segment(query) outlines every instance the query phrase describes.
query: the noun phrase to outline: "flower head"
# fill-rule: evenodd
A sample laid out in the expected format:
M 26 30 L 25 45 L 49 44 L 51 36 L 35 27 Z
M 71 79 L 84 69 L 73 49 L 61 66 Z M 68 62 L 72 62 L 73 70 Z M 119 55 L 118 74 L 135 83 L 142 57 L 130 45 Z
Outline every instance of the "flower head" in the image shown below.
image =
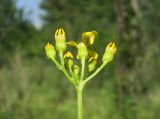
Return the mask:
M 56 53 L 55 49 L 53 45 L 49 43 L 48 42 L 45 46 L 45 49 L 47 57 L 51 59 L 54 59 L 56 55 Z
M 103 62 L 109 62 L 113 60 L 114 54 L 115 54 L 117 49 L 115 43 L 112 43 L 112 42 L 108 44 L 106 48 L 105 52 L 102 59 Z
M 77 58 L 79 59 L 86 58 L 88 56 L 88 52 L 87 48 L 84 44 L 83 42 L 82 42 L 78 44 L 78 53 Z
M 112 43 L 112 42 L 108 44 L 106 48 L 106 51 L 111 52 L 114 54 L 115 54 L 117 49 L 115 43 Z
M 64 55 L 65 61 L 66 59 L 67 65 L 68 67 L 72 67 L 74 63 L 73 62 L 73 56 L 71 52 L 67 51 Z
M 93 62 L 92 60 L 92 62 L 88 64 L 88 71 L 91 72 L 95 69 L 97 62 L 95 59 Z
M 57 29 L 55 33 L 56 47 L 56 49 L 60 52 L 64 52 L 66 49 L 66 38 L 64 30 L 61 28 L 59 29 Z

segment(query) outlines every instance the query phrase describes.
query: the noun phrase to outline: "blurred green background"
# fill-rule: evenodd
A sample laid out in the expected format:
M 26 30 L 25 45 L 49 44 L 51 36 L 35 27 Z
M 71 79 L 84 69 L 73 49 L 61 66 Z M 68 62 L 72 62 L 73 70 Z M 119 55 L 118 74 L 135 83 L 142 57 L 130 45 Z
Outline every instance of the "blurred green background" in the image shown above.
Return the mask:
M 67 40 L 75 39 L 79 41 L 81 40 L 81 34 L 85 31 L 97 30 L 98 35 L 92 48 L 99 53 L 99 65 L 101 62 L 101 58 L 108 43 L 112 41 L 116 42 L 118 49 L 114 61 L 107 65 L 100 74 L 95 77 L 87 86 L 84 91 L 84 115 L 85 119 L 156 119 L 160 118 L 160 33 L 160 0 L 72 0 L 41 0 L 37 3 L 33 0 L 29 2 L 21 0 L 22 3 L 33 8 L 30 12 L 25 12 L 26 7 L 18 7 L 19 0 L 0 0 L 0 119 L 76 119 L 76 95 L 73 87 L 66 78 L 55 66 L 51 61 L 47 59 L 45 55 L 44 46 L 48 41 L 54 44 L 54 33 L 57 28 L 61 27 L 65 29 L 67 36 Z M 34 16 L 40 13 L 39 21 L 35 20 Z M 39 10 L 35 10 L 34 8 L 39 8 Z

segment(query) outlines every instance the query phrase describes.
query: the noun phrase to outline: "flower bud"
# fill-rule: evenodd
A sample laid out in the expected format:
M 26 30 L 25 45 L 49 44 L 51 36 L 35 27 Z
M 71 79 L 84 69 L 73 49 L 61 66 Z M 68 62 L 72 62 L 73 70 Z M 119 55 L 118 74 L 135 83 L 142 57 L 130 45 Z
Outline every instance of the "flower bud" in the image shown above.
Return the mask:
M 73 60 L 72 59 L 68 59 L 67 62 L 68 67 L 72 67 L 73 65 Z
M 88 55 L 88 51 L 86 46 L 82 43 L 81 43 L 79 44 L 78 45 L 78 57 L 79 59 L 86 58 Z
M 102 59 L 103 62 L 111 62 L 113 60 L 114 56 L 114 54 L 115 54 L 117 49 L 116 48 L 115 43 L 112 43 L 112 42 L 108 44 L 106 48 L 105 52 Z
M 45 49 L 47 57 L 51 59 L 54 59 L 56 55 L 56 52 L 54 46 L 51 44 L 47 43 L 47 45 L 45 45 Z
M 66 49 L 66 38 L 64 30 L 60 28 L 61 29 L 57 29 L 57 31 L 55 33 L 56 47 L 56 48 L 60 53 L 60 51 L 64 52 Z
M 95 59 L 94 61 L 89 64 L 88 65 L 88 71 L 91 72 L 95 69 L 97 62 Z
M 64 57 L 66 60 L 68 67 L 72 67 L 73 65 L 73 57 L 72 53 L 68 51 L 69 52 L 65 53 Z
M 74 70 L 73 71 L 75 75 L 78 75 L 80 71 L 80 69 L 78 65 L 74 65 Z

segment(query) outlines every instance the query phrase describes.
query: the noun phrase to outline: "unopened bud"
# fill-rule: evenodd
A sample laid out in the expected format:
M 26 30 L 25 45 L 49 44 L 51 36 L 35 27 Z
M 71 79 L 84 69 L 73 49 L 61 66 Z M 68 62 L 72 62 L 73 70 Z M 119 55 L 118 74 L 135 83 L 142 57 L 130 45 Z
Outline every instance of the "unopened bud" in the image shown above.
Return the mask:
M 80 69 L 78 65 L 74 65 L 74 70 L 73 70 L 75 75 L 78 75 L 80 71 Z
M 115 54 L 117 49 L 116 48 L 115 43 L 112 43 L 112 42 L 108 44 L 106 48 L 105 52 L 102 59 L 103 62 L 111 62 L 113 60 L 114 56 L 114 54 Z
M 48 58 L 53 59 L 55 58 L 56 54 L 56 52 L 54 46 L 51 44 L 47 43 L 47 45 L 45 47 L 46 54 Z
M 61 29 L 57 29 L 57 31 L 55 33 L 56 47 L 56 48 L 60 53 L 62 51 L 63 53 L 66 49 L 66 38 L 64 30 L 60 28 Z
M 94 61 L 89 64 L 88 65 L 88 71 L 91 72 L 95 69 L 97 62 L 96 60 Z
M 82 43 L 81 42 L 78 46 L 78 57 L 79 59 L 86 58 L 88 55 L 88 51 L 86 46 Z
M 68 51 L 68 52 L 65 53 L 64 57 L 67 63 L 68 67 L 72 67 L 73 65 L 73 57 L 72 53 Z
M 73 65 L 73 60 L 72 59 L 68 59 L 67 62 L 68 67 L 72 67 Z

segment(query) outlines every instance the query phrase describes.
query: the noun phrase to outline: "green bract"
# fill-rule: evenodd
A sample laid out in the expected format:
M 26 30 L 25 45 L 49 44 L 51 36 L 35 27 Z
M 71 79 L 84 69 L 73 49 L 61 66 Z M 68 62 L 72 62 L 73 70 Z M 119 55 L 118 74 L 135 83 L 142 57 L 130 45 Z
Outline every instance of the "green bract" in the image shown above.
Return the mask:
M 105 52 L 102 59 L 103 62 L 111 62 L 113 60 L 114 54 L 110 52 Z
M 80 43 L 78 46 L 78 59 L 86 58 L 88 55 L 88 51 L 86 47 L 83 43 Z
M 64 52 L 66 49 L 66 42 L 63 40 L 59 40 L 57 41 L 56 42 L 56 47 L 57 51 L 59 51 L 60 53 L 60 51 Z

